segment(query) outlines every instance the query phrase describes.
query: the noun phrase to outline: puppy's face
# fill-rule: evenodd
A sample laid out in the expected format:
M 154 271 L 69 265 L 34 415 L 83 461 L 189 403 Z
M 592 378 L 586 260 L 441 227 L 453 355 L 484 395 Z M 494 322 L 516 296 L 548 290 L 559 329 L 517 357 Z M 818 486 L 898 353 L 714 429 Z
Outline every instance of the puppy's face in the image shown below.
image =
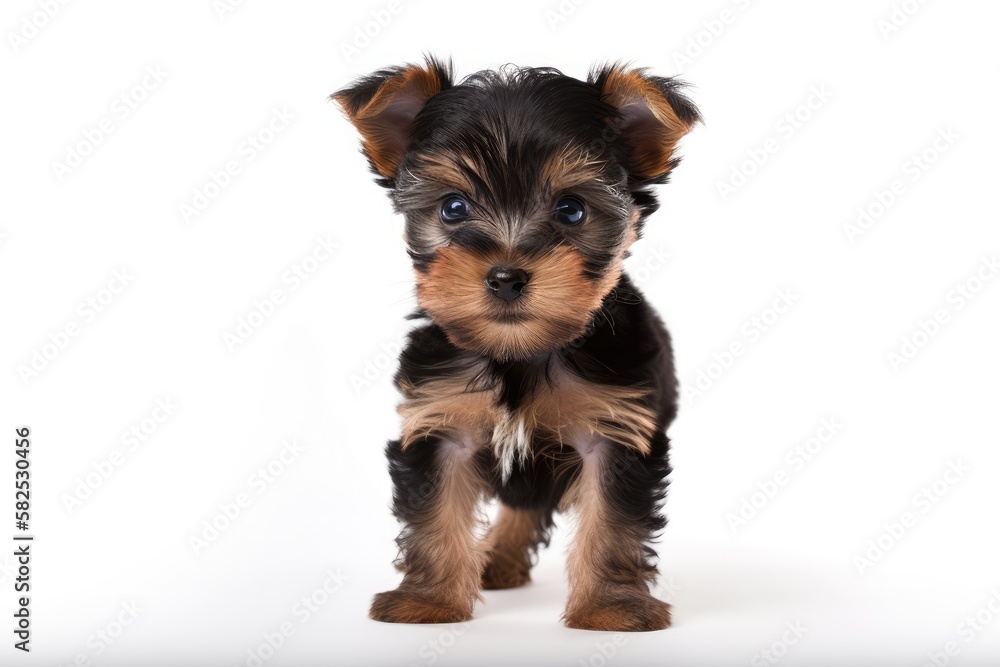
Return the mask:
M 594 72 L 586 83 L 547 69 L 512 69 L 477 74 L 454 86 L 448 69 L 431 59 L 425 68 L 413 66 L 381 71 L 334 95 L 362 134 L 365 154 L 406 220 L 406 239 L 416 272 L 418 304 L 443 328 L 454 345 L 502 360 L 531 358 L 564 346 L 585 333 L 601 303 L 619 281 L 626 249 L 638 237 L 643 220 L 656 206 L 647 186 L 664 180 L 677 161 L 673 148 L 699 116 L 692 104 L 678 92 L 678 83 L 611 66 Z

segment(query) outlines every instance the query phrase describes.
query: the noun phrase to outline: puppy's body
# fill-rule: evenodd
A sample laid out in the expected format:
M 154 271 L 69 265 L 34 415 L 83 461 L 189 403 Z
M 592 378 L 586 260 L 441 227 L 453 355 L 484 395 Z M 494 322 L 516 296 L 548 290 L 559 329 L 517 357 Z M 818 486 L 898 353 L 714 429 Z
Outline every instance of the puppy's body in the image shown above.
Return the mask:
M 649 595 L 648 584 L 656 574 L 649 541 L 666 523 L 659 511 L 669 471 L 665 430 L 676 413 L 676 385 L 669 335 L 622 271 L 622 259 L 656 205 L 648 186 L 664 181 L 677 161 L 673 147 L 699 116 L 673 81 L 610 65 L 583 82 L 543 68 L 480 73 L 455 86 L 448 69 L 431 60 L 426 68 L 412 66 L 381 71 L 335 95 L 362 134 L 366 155 L 406 221 L 406 238 L 416 271 L 418 302 L 430 323 L 412 332 L 395 380 L 403 396 L 401 438 L 388 446 L 396 516 L 404 523 L 398 563 L 405 576 L 398 589 L 375 596 L 370 615 L 379 621 L 438 622 L 468 620 L 480 588 L 507 588 L 527 583 L 533 550 L 547 541 L 554 511 L 572 510 L 578 517 L 576 541 L 569 558 L 571 594 L 564 619 L 572 627 L 607 630 L 651 630 L 669 625 L 669 606 Z M 497 520 L 483 537 L 478 503 L 491 496 L 502 502 Z
M 412 333 L 395 380 L 405 399 L 399 410 L 404 418 L 402 446 L 433 434 L 449 433 L 476 448 L 491 478 L 494 495 L 511 507 L 556 510 L 567 484 L 579 473 L 579 457 L 570 457 L 555 471 L 545 461 L 559 460 L 562 450 L 591 451 L 594 441 L 607 440 L 622 445 L 610 451 L 648 455 L 653 434 L 666 429 L 676 413 L 676 393 L 669 336 L 655 314 L 645 305 L 625 275 L 605 301 L 601 317 L 575 344 L 533 359 L 501 362 L 463 351 L 450 343 L 440 326 L 429 324 Z

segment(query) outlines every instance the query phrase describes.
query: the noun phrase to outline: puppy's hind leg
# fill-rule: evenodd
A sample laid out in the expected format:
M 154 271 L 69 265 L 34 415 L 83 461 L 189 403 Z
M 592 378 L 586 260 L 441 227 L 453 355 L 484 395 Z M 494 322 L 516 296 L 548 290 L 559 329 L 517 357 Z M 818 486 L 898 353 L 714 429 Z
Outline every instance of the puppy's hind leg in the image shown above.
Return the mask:
M 489 532 L 488 541 L 491 547 L 482 579 L 482 589 L 504 589 L 522 586 L 530 582 L 531 561 L 539 546 L 548 544 L 548 532 L 552 525 L 551 512 L 543 510 L 520 509 L 501 504 L 495 521 Z

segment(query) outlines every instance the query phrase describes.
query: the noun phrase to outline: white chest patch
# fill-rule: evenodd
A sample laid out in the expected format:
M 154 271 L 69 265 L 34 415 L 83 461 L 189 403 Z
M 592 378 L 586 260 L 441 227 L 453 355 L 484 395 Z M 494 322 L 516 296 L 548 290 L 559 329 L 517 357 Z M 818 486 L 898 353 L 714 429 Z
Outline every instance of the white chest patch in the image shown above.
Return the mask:
M 405 399 L 398 410 L 403 418 L 402 440 L 404 448 L 426 437 L 437 436 L 462 444 L 472 453 L 481 446 L 490 446 L 496 456 L 504 484 L 534 453 L 538 436 L 544 434 L 547 440 L 576 447 L 584 459 L 592 451 L 592 442 L 613 443 L 645 454 L 656 427 L 656 415 L 644 399 L 649 392 L 645 387 L 625 387 L 591 384 L 557 367 L 551 371 L 548 382 L 525 396 L 514 412 L 501 404 L 496 388 L 478 388 L 471 390 L 480 369 L 474 366 L 468 374 L 445 377 L 416 386 L 402 385 Z
M 522 463 L 527 459 L 531 452 L 532 446 L 532 429 L 527 425 L 524 415 L 520 413 L 512 413 L 506 409 L 502 409 L 495 424 L 492 437 L 491 445 L 500 463 L 502 479 L 504 483 L 510 478 L 515 462 Z

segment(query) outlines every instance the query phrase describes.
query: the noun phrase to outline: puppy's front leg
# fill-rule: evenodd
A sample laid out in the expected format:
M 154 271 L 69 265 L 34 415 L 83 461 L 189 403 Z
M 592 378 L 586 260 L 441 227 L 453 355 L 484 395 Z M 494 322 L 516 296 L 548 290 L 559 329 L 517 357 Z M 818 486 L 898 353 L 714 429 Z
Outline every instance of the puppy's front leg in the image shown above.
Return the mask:
M 405 576 L 397 589 L 377 594 L 370 607 L 370 617 L 377 621 L 407 623 L 440 623 L 465 621 L 471 619 L 486 558 L 486 546 L 476 534 L 481 522 L 478 504 L 486 486 L 472 445 L 459 439 L 431 437 L 414 442 L 404 449 L 399 441 L 391 442 L 387 449 L 394 489 L 394 513 L 405 525 L 397 541 L 400 549 L 399 566 Z
M 577 445 L 582 460 L 580 472 L 566 499 L 578 517 L 576 537 L 568 561 L 570 596 L 563 618 L 566 625 L 573 628 L 606 631 L 647 631 L 667 628 L 670 624 L 670 605 L 650 595 L 649 586 L 656 576 L 656 566 L 650 559 L 656 555 L 649 545 L 650 539 L 666 524 L 658 506 L 665 493 L 665 479 L 670 470 L 667 459 L 668 440 L 661 431 L 653 436 L 648 453 L 640 453 L 596 435 L 590 436 Z

